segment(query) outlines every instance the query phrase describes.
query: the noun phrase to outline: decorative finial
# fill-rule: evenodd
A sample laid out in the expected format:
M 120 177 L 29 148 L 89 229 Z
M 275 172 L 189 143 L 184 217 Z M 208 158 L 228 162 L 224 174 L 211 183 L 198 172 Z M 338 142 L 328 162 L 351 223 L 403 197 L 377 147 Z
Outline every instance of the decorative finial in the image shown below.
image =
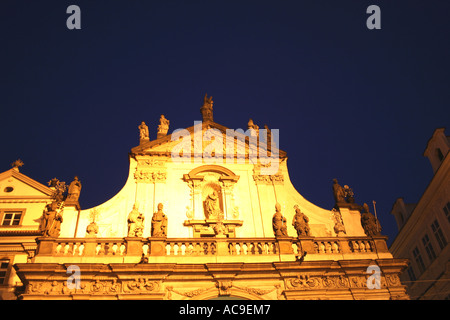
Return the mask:
M 213 103 L 212 96 L 208 97 L 205 93 L 203 105 L 200 110 L 203 118 L 203 121 L 213 121 Z
M 20 159 L 18 159 L 12 163 L 11 164 L 12 168 L 18 171 L 19 171 L 19 167 L 23 166 L 24 164 L 22 160 Z

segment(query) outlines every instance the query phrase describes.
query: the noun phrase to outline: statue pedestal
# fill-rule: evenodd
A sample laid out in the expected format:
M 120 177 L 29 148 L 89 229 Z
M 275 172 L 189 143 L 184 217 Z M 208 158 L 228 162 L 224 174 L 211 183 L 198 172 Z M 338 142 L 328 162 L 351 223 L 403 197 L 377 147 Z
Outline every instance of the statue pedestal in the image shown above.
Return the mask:
M 63 218 L 63 222 L 61 224 L 61 229 L 59 237 L 68 238 L 76 237 L 77 227 L 80 210 L 80 206 L 78 201 L 66 201 L 64 204 L 64 208 L 61 213 Z M 84 236 L 84 231 L 83 234 Z
M 143 252 L 142 247 L 142 238 L 140 237 L 127 237 L 123 238 L 125 239 L 127 250 L 126 252 L 127 256 L 141 256 Z
M 149 255 L 154 256 L 165 256 L 166 254 L 165 242 L 166 238 L 164 237 L 150 237 L 152 238 L 148 238 L 149 242 Z
M 243 225 L 243 220 L 226 220 L 208 219 L 203 220 L 187 220 L 184 222 L 184 226 L 193 227 L 193 234 L 194 238 L 203 237 L 213 237 L 217 235 L 214 230 L 214 226 L 219 223 L 222 223 L 224 226 L 226 231 L 223 233 L 223 237 L 235 238 L 235 228 Z
M 56 238 L 46 237 L 39 237 L 35 239 L 38 245 L 36 255 L 45 256 L 51 256 L 53 255 L 55 246 L 54 247 L 55 239 Z

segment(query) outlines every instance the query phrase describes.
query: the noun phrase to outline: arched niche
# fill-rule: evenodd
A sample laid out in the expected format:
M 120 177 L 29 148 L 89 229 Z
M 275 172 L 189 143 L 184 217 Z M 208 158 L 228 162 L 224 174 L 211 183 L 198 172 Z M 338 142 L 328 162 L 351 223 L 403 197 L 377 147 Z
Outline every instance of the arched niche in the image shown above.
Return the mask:
M 194 237 L 213 237 L 217 236 L 226 237 L 235 237 L 235 226 L 242 226 L 242 221 L 238 220 L 238 215 L 239 211 L 234 199 L 234 186 L 240 178 L 229 169 L 218 165 L 204 165 L 193 169 L 188 173 L 183 175 L 183 180 L 187 183 L 191 190 L 191 205 L 193 209 L 193 215 L 192 219 L 185 221 L 184 225 L 193 227 L 193 233 Z M 217 208 L 217 210 L 212 211 L 211 208 Z M 219 212 L 221 213 L 211 214 L 211 212 Z

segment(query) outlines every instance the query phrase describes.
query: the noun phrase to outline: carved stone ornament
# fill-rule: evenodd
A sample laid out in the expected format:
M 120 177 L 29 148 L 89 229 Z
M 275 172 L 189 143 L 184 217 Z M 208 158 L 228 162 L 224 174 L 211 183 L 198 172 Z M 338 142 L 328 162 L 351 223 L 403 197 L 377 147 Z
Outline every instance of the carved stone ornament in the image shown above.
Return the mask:
M 284 184 L 284 177 L 282 172 L 280 168 L 276 174 L 273 175 L 261 174 L 261 167 L 266 167 L 266 168 L 271 166 L 271 163 L 267 164 L 258 163 L 254 165 L 253 170 L 253 180 L 254 180 L 256 184 L 260 184 L 273 185 L 273 184 L 280 185 Z
M 167 173 L 163 171 L 152 171 L 140 170 L 136 170 L 134 176 L 137 182 L 152 183 L 161 182 L 165 182 L 167 177 Z

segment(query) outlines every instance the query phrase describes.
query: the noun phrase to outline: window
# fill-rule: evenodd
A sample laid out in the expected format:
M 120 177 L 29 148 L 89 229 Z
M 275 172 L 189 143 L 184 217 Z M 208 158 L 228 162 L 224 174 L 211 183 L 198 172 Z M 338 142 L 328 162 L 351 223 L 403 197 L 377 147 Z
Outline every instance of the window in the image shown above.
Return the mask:
M 449 222 L 450 222 L 450 203 L 449 201 L 446 205 L 446 206 L 443 207 L 443 210 Z
M 433 223 L 431 225 L 432 230 L 437 241 L 441 250 L 447 245 L 447 242 L 444 236 L 439 224 L 437 220 L 435 219 Z
M 411 265 L 410 264 L 407 270 L 409 277 L 411 281 L 415 281 L 417 279 L 415 275 L 414 271 Z
M 422 239 L 422 242 L 425 248 L 429 259 L 432 261 L 436 258 L 436 255 L 433 248 L 429 238 L 427 234 L 426 233 Z
M 21 220 L 22 216 L 22 211 L 4 211 L 1 225 L 4 226 L 13 226 L 20 225 Z
M 421 273 L 425 270 L 425 266 L 419 250 L 418 251 L 418 247 L 415 247 L 414 251 L 413 249 L 413 253 L 414 259 L 418 266 L 420 273 Z
M 6 284 L 6 276 L 9 264 L 9 260 L 0 260 L 0 285 Z

